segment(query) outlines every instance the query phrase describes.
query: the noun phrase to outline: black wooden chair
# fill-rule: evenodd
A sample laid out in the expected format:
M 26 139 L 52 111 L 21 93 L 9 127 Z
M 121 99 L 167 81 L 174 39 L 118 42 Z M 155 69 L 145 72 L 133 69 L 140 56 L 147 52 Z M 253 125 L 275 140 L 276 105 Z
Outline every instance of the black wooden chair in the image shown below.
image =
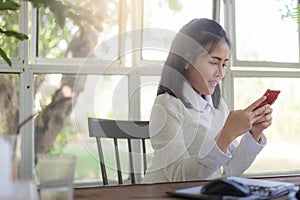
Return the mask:
M 137 176 L 138 175 L 142 175 L 146 172 L 147 166 L 147 160 L 146 139 L 149 139 L 149 121 L 133 121 L 117 120 L 113 120 L 94 118 L 88 117 L 89 137 L 95 137 L 96 139 L 102 177 L 103 185 L 109 185 L 109 179 L 107 171 L 107 167 L 105 163 L 104 155 L 104 149 L 101 140 L 105 138 L 113 139 L 115 161 L 117 170 L 118 184 L 125 184 L 129 182 L 133 184 L 140 182 L 136 180 Z M 122 164 L 120 160 L 119 140 L 127 140 L 129 164 L 129 172 L 130 176 L 123 178 L 122 173 Z M 136 171 L 134 161 L 137 155 L 140 157 L 141 165 L 139 166 L 143 166 L 142 172 L 143 174 L 141 174 L 141 170 Z M 134 152 L 134 147 L 136 141 L 138 142 L 138 146 L 141 145 L 138 152 Z

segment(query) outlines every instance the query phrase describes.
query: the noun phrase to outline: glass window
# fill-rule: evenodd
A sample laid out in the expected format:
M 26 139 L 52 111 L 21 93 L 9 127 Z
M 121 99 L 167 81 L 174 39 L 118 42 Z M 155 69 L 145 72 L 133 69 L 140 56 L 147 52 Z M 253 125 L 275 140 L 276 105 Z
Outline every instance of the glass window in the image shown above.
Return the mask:
M 150 116 L 153 104 L 156 97 L 158 87 L 160 79 L 160 76 L 142 76 L 141 79 L 141 107 L 141 120 L 150 120 Z
M 273 121 L 271 126 L 267 129 L 264 132 L 268 140 L 266 146 L 258 156 L 246 173 L 284 173 L 298 171 L 299 173 L 300 165 L 300 160 L 296 152 L 300 152 L 300 137 L 298 133 L 300 132 L 299 124 L 300 116 L 296 114 L 300 112 L 299 100 L 300 96 L 299 92 L 300 86 L 300 78 L 262 78 L 254 77 L 250 78 L 240 77 L 236 77 L 234 80 L 234 109 L 242 109 L 246 107 L 263 95 L 266 89 L 275 89 L 281 91 L 276 102 L 272 105 L 273 111 Z M 246 91 L 252 91 L 250 92 L 244 92 Z
M 118 1 L 101 1 L 100 4 L 97 0 L 85 2 L 79 1 L 72 1 L 73 5 L 66 5 L 63 7 L 45 8 L 40 8 L 38 16 L 39 27 L 38 32 L 38 46 L 37 57 L 48 58 L 74 58 L 99 57 L 105 60 L 108 54 L 116 59 L 118 52 L 114 49 L 119 47 L 114 43 L 107 42 L 108 39 L 118 33 Z M 59 10 L 63 9 L 70 10 L 67 12 L 51 12 L 55 9 Z M 94 48 L 101 42 L 101 48 L 97 47 L 97 52 L 94 52 Z M 58 13 L 70 14 L 68 16 L 64 16 Z
M 146 60 L 165 60 L 170 47 L 171 42 L 175 35 L 184 24 L 195 18 L 212 18 L 212 0 L 203 0 L 199 1 L 189 0 L 175 0 L 171 1 L 161 0 L 156 1 L 150 0 L 144 0 L 144 6 L 143 27 L 148 28 L 143 34 L 143 45 L 142 58 Z
M 36 120 L 35 127 L 35 145 L 36 153 L 46 152 L 50 154 L 63 153 L 75 154 L 77 158 L 75 177 L 76 181 L 99 179 L 100 175 L 98 155 L 95 138 L 89 138 L 87 120 L 88 117 L 95 117 L 111 119 L 128 119 L 128 83 L 127 76 L 115 75 L 90 75 L 86 76 L 82 75 L 75 76 L 71 75 L 53 74 L 40 74 L 35 76 L 36 83 L 42 82 L 35 86 L 38 88 L 35 95 L 35 109 L 41 111 Z
M 19 102 L 19 75 L 13 74 L 0 74 L 0 107 L 1 112 L 0 113 L 0 133 L 5 134 L 12 134 L 16 133 L 19 122 L 19 109 L 20 111 Z
M 3 11 L 0 17 L 0 27 L 6 30 L 29 30 L 30 40 L 25 40 L 23 48 L 19 48 L 19 42 L 12 37 L 5 38 L 0 35 L 0 47 L 13 59 L 25 58 L 24 62 L 17 62 L 17 67 L 5 68 L 0 75 L 1 100 L 0 133 L 14 133 L 18 123 L 19 110 L 25 111 L 21 115 L 28 116 L 32 113 L 20 105 L 19 92 L 28 92 L 21 105 L 28 106 L 34 96 L 34 110 L 41 113 L 34 120 L 34 134 L 35 144 L 26 146 L 25 158 L 31 158 L 31 150 L 36 149 L 36 154 L 41 152 L 56 153 L 71 153 L 77 155 L 76 182 L 101 179 L 95 138 L 88 138 L 87 116 L 115 119 L 128 119 L 139 115 L 141 120 L 149 120 L 153 103 L 155 99 L 160 76 L 159 69 L 156 73 L 147 67 L 139 68 L 138 72 L 133 72 L 126 68 L 116 68 L 112 67 L 100 74 L 104 64 L 99 61 L 107 61 L 114 66 L 128 67 L 146 65 L 141 60 L 151 60 L 157 65 L 166 59 L 172 39 L 182 26 L 194 18 L 212 18 L 212 0 L 143 0 L 143 3 L 133 1 L 109 0 L 102 1 L 96 0 L 83 1 L 76 0 L 72 1 L 54 1 L 64 3 L 63 10 L 72 12 L 62 12 L 62 7 L 41 7 L 37 10 L 22 5 L 19 12 Z M 290 13 L 297 4 L 297 0 L 264 0 L 240 1 L 221 1 L 221 21 L 222 25 L 226 23 L 227 33 L 233 33 L 236 48 L 234 53 L 238 61 L 262 61 L 294 63 L 299 63 L 299 35 L 297 23 L 290 17 Z M 299 76 L 290 73 L 290 78 L 268 78 L 269 73 L 260 67 L 252 66 L 252 62 L 247 62 L 249 73 L 246 77 L 242 77 L 245 69 L 233 62 L 229 73 L 234 82 L 234 89 L 224 83 L 225 88 L 234 92 L 234 108 L 239 109 L 247 106 L 263 94 L 267 88 L 280 89 L 281 93 L 276 103 L 272 106 L 274 110 L 272 126 L 265 132 L 268 138 L 268 144 L 246 173 L 286 172 L 299 169 L 299 160 L 294 152 L 299 152 L 298 121 L 297 113 L 300 109 L 298 105 Z M 86 62 L 81 66 L 87 66 L 83 71 L 71 70 L 64 74 L 71 64 L 77 65 L 75 58 L 97 58 L 97 63 Z M 24 177 L 31 178 L 33 160 L 25 159 L 22 173 Z M 141 27 L 144 28 L 141 41 L 134 35 L 126 35 Z M 228 2 L 235 6 L 234 15 L 226 12 Z M 78 12 L 82 12 L 82 18 L 75 19 Z M 284 70 L 285 65 L 279 70 L 290 72 L 295 69 Z M 35 84 L 34 91 L 29 87 L 33 81 Z M 272 70 L 266 62 L 265 69 Z M 267 78 L 258 78 L 264 74 Z M 108 143 L 108 149 L 114 145 Z M 150 142 L 146 146 L 151 149 Z M 244 93 L 245 89 L 252 92 Z M 36 64 L 44 61 L 43 65 Z M 21 80 L 18 73 L 22 73 Z M 142 50 L 140 58 L 140 47 Z
M 235 1 L 235 6 L 236 16 L 235 20 L 236 24 L 236 56 L 237 60 L 250 61 L 262 61 L 285 62 L 299 62 L 299 51 L 298 26 L 295 20 L 290 17 L 290 12 L 293 12 L 297 4 L 297 0 L 290 1 L 268 0 L 263 1 L 257 0 L 250 1 Z
M 2 10 L 0 16 L 0 28 L 4 31 L 14 31 L 19 32 L 19 12 L 15 11 Z M 13 37 L 8 37 L 3 34 L 0 34 L 0 46 L 2 50 L 6 53 L 9 58 L 14 59 L 18 59 L 19 57 L 19 40 Z

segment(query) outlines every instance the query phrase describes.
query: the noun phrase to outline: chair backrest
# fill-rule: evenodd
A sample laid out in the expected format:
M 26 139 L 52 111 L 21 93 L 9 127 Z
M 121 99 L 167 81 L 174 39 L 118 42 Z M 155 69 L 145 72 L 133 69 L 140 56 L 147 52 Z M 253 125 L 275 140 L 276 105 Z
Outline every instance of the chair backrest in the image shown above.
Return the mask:
M 89 137 L 95 137 L 96 139 L 100 164 L 101 172 L 104 185 L 109 185 L 109 180 L 107 170 L 104 158 L 104 149 L 101 143 L 101 139 L 106 138 L 112 139 L 114 143 L 114 147 L 117 172 L 118 180 L 118 184 L 124 184 L 124 180 L 122 176 L 122 173 L 120 157 L 120 151 L 118 142 L 120 139 L 127 140 L 128 150 L 130 181 L 133 184 L 137 183 L 136 179 L 136 175 L 141 173 L 135 170 L 134 160 L 138 154 L 141 158 L 143 167 L 143 173 L 145 173 L 147 168 L 146 145 L 146 139 L 149 139 L 149 121 L 133 121 L 117 120 L 113 120 L 94 118 L 88 117 Z M 134 152 L 134 149 L 132 145 L 132 141 L 137 141 L 142 145 L 141 151 L 139 147 L 139 152 Z

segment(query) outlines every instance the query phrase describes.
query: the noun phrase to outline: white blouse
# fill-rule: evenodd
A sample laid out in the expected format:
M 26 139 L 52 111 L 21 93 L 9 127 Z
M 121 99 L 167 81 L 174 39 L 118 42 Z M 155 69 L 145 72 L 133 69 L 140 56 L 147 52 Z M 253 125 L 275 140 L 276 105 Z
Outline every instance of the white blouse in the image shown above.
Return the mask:
M 154 152 L 151 164 L 147 171 L 143 180 L 144 183 L 157 182 L 165 182 L 182 181 L 217 178 L 221 176 L 221 167 L 226 176 L 239 176 L 249 167 L 266 143 L 266 137 L 263 135 L 259 144 L 255 141 L 249 132 L 245 133 L 239 142 L 235 140 L 230 144 L 226 154 L 219 149 L 214 139 L 222 128 L 229 113 L 228 108 L 224 100 L 222 98 L 218 110 L 213 107 L 211 96 L 208 96 L 204 99 L 197 94 L 188 84 L 184 84 L 183 91 L 183 95 L 187 102 L 191 103 L 191 108 L 186 107 L 181 100 L 172 96 L 167 93 L 157 96 L 151 113 L 149 130 L 151 138 L 151 142 Z

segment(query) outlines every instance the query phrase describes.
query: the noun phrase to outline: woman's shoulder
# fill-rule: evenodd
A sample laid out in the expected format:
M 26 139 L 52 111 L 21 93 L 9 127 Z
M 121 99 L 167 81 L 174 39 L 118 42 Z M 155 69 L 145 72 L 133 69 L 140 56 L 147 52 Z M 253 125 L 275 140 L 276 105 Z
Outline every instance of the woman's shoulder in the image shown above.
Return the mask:
M 183 105 L 184 106 L 181 100 L 173 96 L 168 93 L 163 93 L 165 94 L 161 94 L 157 96 L 155 101 L 154 104 L 163 106 L 164 107 L 168 109 L 168 108 L 173 110 L 174 108 L 177 109 L 175 108 L 179 109 L 178 108 L 182 109 Z
M 173 102 L 171 103 L 180 102 L 180 98 L 179 100 L 178 98 L 173 96 L 166 92 L 166 93 L 161 94 L 157 96 L 155 102 L 161 104 L 167 104 Z

